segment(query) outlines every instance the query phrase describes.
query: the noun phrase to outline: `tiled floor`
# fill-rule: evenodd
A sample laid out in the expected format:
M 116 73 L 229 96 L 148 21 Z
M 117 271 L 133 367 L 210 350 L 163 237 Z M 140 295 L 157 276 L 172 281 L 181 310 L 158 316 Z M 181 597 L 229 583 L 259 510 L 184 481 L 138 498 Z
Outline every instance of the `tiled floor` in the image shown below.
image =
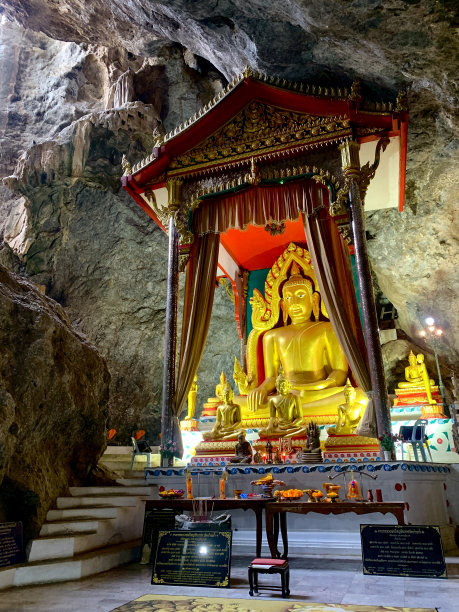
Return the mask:
M 290 559 L 291 573 L 291 599 L 313 602 L 357 604 L 436 608 L 441 612 L 459 612 L 459 558 L 447 558 L 449 579 L 444 580 L 392 577 L 363 576 L 361 562 L 355 559 L 341 560 L 318 558 L 294 558 Z M 149 593 L 236 598 L 250 598 L 248 594 L 247 567 L 252 557 L 232 557 L 231 589 L 222 589 L 156 586 L 151 585 L 151 568 L 145 565 L 133 564 L 79 581 L 12 589 L 0 592 L 0 612 L 107 612 L 144 594 Z M 262 597 L 279 597 L 281 593 L 262 591 Z M 272 576 L 265 576 L 265 580 L 274 580 Z

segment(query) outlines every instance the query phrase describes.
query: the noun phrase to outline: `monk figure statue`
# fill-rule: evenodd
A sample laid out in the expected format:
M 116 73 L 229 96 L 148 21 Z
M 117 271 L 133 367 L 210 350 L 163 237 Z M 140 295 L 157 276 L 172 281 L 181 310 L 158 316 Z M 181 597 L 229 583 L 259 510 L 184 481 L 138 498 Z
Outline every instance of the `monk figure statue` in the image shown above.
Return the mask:
M 260 437 L 289 437 L 306 435 L 306 426 L 303 419 L 299 392 L 291 390 L 292 386 L 285 376 L 282 369 L 282 365 L 279 366 L 279 375 L 276 380 L 276 387 L 278 394 L 269 398 L 269 407 L 270 419 L 267 427 L 259 431 Z
M 197 375 L 195 375 L 191 386 L 188 395 L 188 401 L 187 405 L 188 409 L 187 415 L 184 419 L 188 421 L 193 419 L 195 414 L 196 401 L 197 389 Z
M 353 434 L 357 428 L 360 422 L 366 407 L 366 402 L 355 402 L 356 392 L 349 379 L 348 378 L 344 390 L 345 404 L 338 405 L 338 424 L 334 427 L 328 428 L 328 433 L 335 434 L 346 435 Z
M 204 440 L 224 440 L 237 438 L 238 433 L 241 428 L 241 410 L 238 404 L 233 403 L 233 391 L 227 382 L 223 389 L 223 404 L 217 407 L 216 420 L 213 430 L 203 433 Z
M 250 443 L 246 440 L 246 436 L 245 431 L 241 431 L 238 436 L 238 442 L 235 448 L 235 456 L 230 459 L 230 463 L 252 463 L 252 448 Z
M 429 378 L 424 361 L 424 355 L 422 354 L 414 355 L 412 350 L 408 358 L 410 364 L 405 369 L 405 381 L 399 383 L 398 386 L 401 389 L 425 390 L 430 405 L 431 404 L 436 404 L 436 401 L 432 399 L 431 386 L 435 385 L 434 381 Z
M 265 380 L 248 394 L 248 407 L 251 412 L 266 406 L 270 394 L 274 391 L 281 366 L 285 377 L 291 385 L 291 389 L 298 392 L 300 396 L 300 402 L 306 416 L 309 409 L 336 409 L 338 405 L 343 403 L 343 389 L 348 373 L 348 364 L 330 323 L 326 321 L 311 321 L 312 310 L 319 312 L 320 295 L 313 290 L 313 284 L 311 280 L 302 276 L 296 262 L 293 262 L 290 278 L 283 284 L 281 305 L 284 317 L 284 326 L 268 330 L 263 337 L 263 356 L 265 375 Z M 292 321 L 288 325 L 288 317 Z

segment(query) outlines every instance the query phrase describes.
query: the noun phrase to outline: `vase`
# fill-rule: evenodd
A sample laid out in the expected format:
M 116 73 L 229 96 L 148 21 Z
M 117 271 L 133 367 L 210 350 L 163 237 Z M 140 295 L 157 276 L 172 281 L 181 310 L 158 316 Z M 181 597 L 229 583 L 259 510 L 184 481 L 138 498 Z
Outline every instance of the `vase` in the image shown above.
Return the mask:
M 384 460 L 387 461 L 391 461 L 392 455 L 390 450 L 383 450 L 384 456 Z

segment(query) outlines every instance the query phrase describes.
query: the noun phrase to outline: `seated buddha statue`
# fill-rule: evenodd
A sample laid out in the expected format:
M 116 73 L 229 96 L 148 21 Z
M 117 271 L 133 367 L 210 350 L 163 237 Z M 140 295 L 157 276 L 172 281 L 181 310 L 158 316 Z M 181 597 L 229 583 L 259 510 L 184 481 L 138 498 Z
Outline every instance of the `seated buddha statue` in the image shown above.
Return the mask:
M 328 433 L 331 434 L 349 435 L 354 433 L 360 422 L 366 407 L 366 402 L 355 402 L 356 393 L 354 388 L 348 379 L 344 390 L 345 404 L 338 405 L 338 424 L 334 427 L 328 428 Z
M 285 376 L 292 390 L 299 392 L 303 414 L 307 416 L 308 410 L 313 414 L 315 409 L 335 409 L 344 402 L 343 388 L 348 372 L 348 364 L 330 323 L 325 321 L 310 320 L 314 305 L 318 311 L 319 294 L 313 290 L 313 284 L 311 280 L 302 276 L 298 267 L 294 261 L 289 279 L 283 284 L 281 305 L 284 317 L 284 326 L 268 330 L 263 337 L 263 358 L 265 374 L 265 380 L 248 394 L 248 409 L 254 412 L 267 405 L 269 396 L 274 390 L 281 365 Z
M 398 384 L 398 388 L 410 390 L 425 390 L 428 399 L 430 404 L 435 404 L 436 402 L 432 397 L 431 390 L 431 386 L 435 386 L 435 382 L 429 378 L 424 361 L 424 355 L 422 354 L 414 355 L 412 350 L 408 358 L 409 364 L 405 369 L 405 381 L 403 381 Z
M 240 431 L 238 438 L 238 442 L 235 448 L 235 456 L 230 459 L 230 463 L 251 463 L 253 454 L 251 444 L 246 440 L 246 436 L 245 431 Z
M 241 410 L 238 404 L 233 403 L 233 391 L 227 382 L 223 389 L 223 404 L 217 407 L 216 421 L 214 427 L 209 432 L 203 432 L 203 436 L 204 440 L 223 440 L 236 439 L 241 428 Z
M 300 396 L 298 392 L 292 392 L 292 386 L 283 373 L 281 365 L 279 375 L 276 380 L 276 388 L 279 394 L 269 397 L 269 407 L 270 419 L 267 427 L 259 431 L 260 438 L 275 437 L 289 437 L 305 435 L 306 431 L 300 400 Z

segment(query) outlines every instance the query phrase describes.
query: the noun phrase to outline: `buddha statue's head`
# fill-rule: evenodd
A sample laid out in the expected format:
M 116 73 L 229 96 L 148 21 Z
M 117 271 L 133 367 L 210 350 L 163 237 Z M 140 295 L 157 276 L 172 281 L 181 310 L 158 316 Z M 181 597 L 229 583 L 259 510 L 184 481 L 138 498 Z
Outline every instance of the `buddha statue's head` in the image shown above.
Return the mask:
M 276 380 L 276 388 L 278 392 L 282 395 L 287 395 L 289 392 L 291 388 L 291 384 L 287 378 L 286 378 L 281 364 L 279 367 L 279 374 Z
M 229 383 L 226 383 L 224 387 L 223 388 L 222 395 L 223 403 L 227 405 L 232 404 L 233 398 L 233 391 Z
M 352 404 L 354 401 L 356 396 L 356 392 L 349 379 L 350 378 L 348 378 L 345 386 L 343 391 L 345 399 L 347 404 Z
M 410 351 L 409 357 L 408 358 L 410 366 L 415 366 L 417 362 L 416 355 L 412 352 L 414 351 Z
M 281 304 L 283 312 L 284 324 L 286 324 L 289 315 L 293 324 L 300 324 L 310 320 L 313 309 L 316 320 L 319 315 L 319 311 L 320 295 L 313 290 L 313 284 L 311 280 L 302 276 L 298 266 L 295 261 L 292 266 L 290 276 L 283 286 L 282 293 L 282 300 Z

